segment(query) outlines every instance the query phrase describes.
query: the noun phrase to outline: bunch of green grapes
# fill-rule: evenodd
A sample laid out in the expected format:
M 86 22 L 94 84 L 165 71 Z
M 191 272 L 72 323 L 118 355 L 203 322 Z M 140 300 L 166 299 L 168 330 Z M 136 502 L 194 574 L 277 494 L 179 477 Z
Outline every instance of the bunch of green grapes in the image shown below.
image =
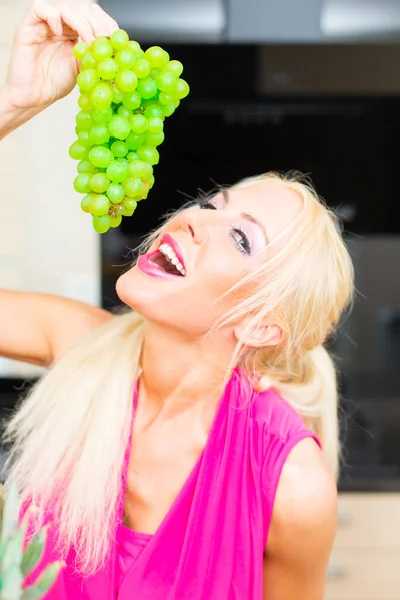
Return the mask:
M 183 71 L 182 62 L 171 60 L 167 52 L 156 45 L 144 51 L 136 41 L 129 41 L 129 35 L 123 30 L 116 30 L 110 38 L 97 37 L 91 46 L 79 41 L 73 49 L 74 56 L 80 63 L 80 71 L 77 81 L 81 94 L 78 101 L 80 109 L 76 117 L 77 139 L 68 150 L 71 158 L 78 160 L 78 175 L 74 182 L 74 188 L 79 193 L 85 194 L 81 202 L 82 211 L 92 214 L 94 229 L 99 233 L 105 233 L 111 227 L 119 227 L 123 216 L 132 216 L 139 201 L 146 198 L 154 183 L 153 168 L 159 161 L 158 147 L 164 140 L 164 120 L 173 114 L 182 99 L 188 95 L 189 87 L 186 81 L 180 78 Z

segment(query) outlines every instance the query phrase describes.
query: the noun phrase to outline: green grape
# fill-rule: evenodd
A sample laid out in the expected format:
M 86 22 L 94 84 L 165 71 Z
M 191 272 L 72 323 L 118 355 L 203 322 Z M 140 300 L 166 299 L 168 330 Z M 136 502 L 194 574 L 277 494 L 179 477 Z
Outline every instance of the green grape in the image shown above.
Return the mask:
M 106 110 L 110 106 L 113 99 L 113 91 L 110 85 L 106 83 L 99 83 L 94 89 L 91 94 L 92 103 L 95 108 L 101 111 Z
M 143 184 L 140 178 L 130 178 L 132 177 L 126 179 L 123 183 L 123 187 L 126 195 L 131 198 L 138 198 L 142 195 L 144 190 L 143 188 Z
M 134 72 L 130 70 L 123 70 L 118 72 L 115 79 L 117 86 L 124 92 L 133 92 L 137 88 L 138 84 L 138 79 Z
M 140 45 L 137 41 L 133 41 L 133 40 L 128 42 L 128 47 L 129 47 L 134 50 L 136 54 L 143 52 Z
M 124 48 L 129 44 L 130 46 L 129 37 L 127 33 L 127 32 L 121 29 L 117 29 L 112 33 L 111 38 L 111 43 L 116 50 L 120 50 Z
M 136 59 L 136 54 L 134 50 L 128 47 L 117 53 L 115 57 L 115 61 L 121 70 L 128 69 L 132 69 L 135 63 Z
M 161 118 L 157 117 L 154 117 L 148 120 L 148 131 L 155 134 L 160 133 L 163 131 L 163 122 Z
M 93 56 L 91 52 L 88 52 L 83 58 L 81 64 L 81 70 L 92 69 L 97 69 L 97 63 Z
M 117 217 L 111 217 L 111 225 L 109 225 L 113 228 L 117 228 L 120 225 L 122 220 L 122 216 L 120 215 L 115 216 Z
M 82 146 L 86 147 L 90 147 L 92 144 L 90 137 L 89 131 L 85 130 L 80 130 L 78 133 L 78 140 Z
M 116 183 L 120 183 L 124 181 L 127 177 L 128 173 L 128 166 L 124 162 L 120 161 L 114 161 L 107 167 L 107 175 L 111 182 Z
M 97 124 L 107 124 L 111 119 L 113 115 L 113 111 L 111 107 L 111 105 L 104 110 L 102 111 L 96 110 L 92 112 L 93 121 Z
M 159 90 L 167 93 L 174 94 L 177 87 L 177 79 L 173 73 L 167 72 L 163 72 L 156 76 L 155 81 Z
M 140 107 L 141 103 L 141 98 L 140 94 L 136 91 L 133 91 L 133 92 L 125 94 L 123 98 L 123 106 L 131 110 L 135 110 Z
M 92 54 L 94 59 L 98 62 L 100 62 L 112 56 L 114 51 L 113 46 L 109 39 L 103 36 L 100 36 L 95 39 L 92 44 L 91 49 Z
M 159 105 L 155 104 L 150 104 L 145 108 L 145 112 L 144 113 L 147 119 L 151 119 L 152 117 L 156 117 L 163 118 L 163 113 L 162 109 Z
M 77 113 L 76 117 L 76 121 L 77 127 L 81 130 L 88 130 L 92 127 L 93 123 L 93 119 L 91 114 L 87 111 L 82 110 Z
M 125 208 L 123 204 L 119 204 L 114 207 L 116 214 L 119 215 L 123 216 L 125 211 Z
M 110 165 L 114 158 L 114 157 L 111 151 L 103 146 L 96 146 L 90 150 L 89 155 L 89 159 L 91 163 L 95 166 L 99 168 L 106 168 Z
M 136 209 L 137 205 L 137 201 L 129 197 L 126 197 L 123 203 L 126 209 L 134 211 Z
M 89 50 L 89 45 L 83 41 L 79 41 L 81 42 L 76 43 L 73 49 L 73 57 L 79 61 L 81 61 Z
M 89 194 L 91 191 L 90 185 L 91 175 L 87 173 L 83 173 L 85 174 L 80 174 L 75 178 L 74 183 L 74 188 L 78 193 Z
M 70 147 L 69 150 L 69 154 L 72 159 L 76 160 L 80 160 L 80 161 L 88 158 L 89 154 L 89 148 L 82 146 L 79 141 L 75 141 Z
M 76 131 L 78 139 L 69 149 L 70 157 L 80 161 L 78 165 L 78 174 L 73 185 L 78 192 L 86 194 L 81 203 L 82 210 L 93 214 L 93 227 L 100 233 L 104 233 L 111 227 L 118 227 L 123 216 L 132 216 L 137 206 L 137 202 L 145 198 L 154 184 L 153 166 L 159 163 L 159 154 L 156 148 L 164 141 L 164 118 L 173 114 L 180 102 L 189 92 L 189 85 L 182 79 L 183 65 L 178 61 L 170 61 L 168 53 L 156 45 L 143 52 L 137 41 L 130 41 L 127 33 L 119 29 L 111 35 L 111 40 L 105 37 L 97 37 L 91 47 L 81 43 L 76 44 L 73 51 L 74 57 L 82 63 L 77 82 L 81 92 L 78 102 L 80 110 L 76 119 Z
M 160 92 L 158 100 L 159 100 L 160 104 L 165 105 L 169 105 L 173 103 L 174 101 L 174 95 L 170 93 L 162 92 Z
M 115 158 L 122 158 L 126 156 L 127 155 L 129 150 L 128 146 L 125 142 L 119 141 L 115 141 L 111 146 L 111 150 Z
M 145 134 L 137 134 L 133 132 L 132 131 L 126 139 L 126 142 L 130 150 L 132 150 L 136 151 L 139 147 L 143 145 L 145 140 Z
M 177 78 L 179 78 L 183 72 L 183 64 L 179 61 L 175 60 L 171 60 L 167 65 L 166 64 L 163 70 L 166 72 L 170 72 L 174 74 Z
M 189 93 L 190 92 L 190 88 L 188 84 L 185 80 L 181 79 L 178 79 L 175 92 L 177 99 L 181 100 L 182 99 L 186 97 Z
M 144 180 L 143 182 L 144 188 L 144 192 L 143 199 L 146 199 L 148 196 L 149 192 L 149 188 L 148 181 Z
M 130 210 L 126 208 L 124 208 L 122 214 L 123 216 L 127 217 L 131 217 L 133 214 L 135 210 L 135 209 Z M 136 204 L 137 206 L 137 203 Z
M 159 160 L 159 154 L 156 148 L 155 148 L 148 146 L 140 146 L 142 147 L 138 148 L 137 153 L 140 159 L 141 160 L 150 164 L 150 165 L 154 165 L 158 164 Z
M 89 194 L 85 196 L 84 197 L 81 201 L 81 208 L 84 212 L 89 213 L 91 212 L 90 205 L 93 198 L 94 197 L 90 194 Z
M 146 59 L 142 58 L 141 58 L 137 60 L 136 61 L 132 69 L 139 79 L 140 78 L 145 78 L 149 77 L 151 70 L 150 64 Z
M 101 194 L 107 190 L 110 184 L 110 181 L 106 174 L 102 172 L 92 175 L 90 182 L 90 189 L 96 193 Z
M 115 116 L 113 116 L 108 125 L 109 131 L 112 136 L 119 140 L 124 140 L 127 138 L 131 131 L 130 125 L 128 120 L 115 114 Z
M 130 126 L 133 132 L 138 133 L 142 133 L 146 131 L 148 127 L 148 122 L 145 116 L 140 114 L 134 114 L 130 120 Z
M 93 195 L 93 197 L 90 206 L 91 211 L 92 215 L 100 216 L 107 215 L 110 207 L 110 203 L 108 199 L 105 195 Z
M 77 167 L 78 173 L 83 174 L 81 173 L 86 173 L 93 174 L 97 172 L 97 168 L 93 166 L 91 162 L 88 160 L 82 160 L 78 163 Z
M 121 91 L 114 85 L 113 88 L 113 103 L 116 104 L 121 104 L 123 100 L 124 96 L 123 92 Z
M 78 104 L 80 108 L 84 111 L 90 111 L 92 108 L 92 103 L 91 98 L 89 94 L 81 94 L 78 100 Z
M 124 188 L 120 185 L 116 183 L 111 183 L 108 188 L 107 191 L 107 195 L 111 203 L 116 204 L 118 204 L 122 202 L 124 198 L 125 194 Z
M 100 82 L 100 77 L 95 69 L 86 69 L 88 70 L 81 71 L 77 78 L 77 83 L 81 91 L 86 92 L 93 90 L 96 85 Z
M 155 80 L 151 78 L 147 78 L 143 79 L 140 79 L 138 83 L 138 91 L 143 99 L 148 99 L 152 98 L 156 95 L 157 91 L 157 86 Z
M 93 226 L 96 232 L 100 234 L 106 233 L 109 229 L 111 225 L 111 218 L 107 215 L 103 215 L 101 216 L 94 216 L 93 219 Z
M 128 120 L 130 120 L 132 117 L 132 110 L 128 109 L 123 105 L 118 108 L 117 114 L 122 117 Z
M 145 141 L 145 145 L 148 146 L 156 147 L 160 145 L 164 142 L 165 136 L 164 132 L 163 131 L 155 134 L 147 132 Z
M 138 160 L 129 164 L 128 171 L 128 177 L 137 177 L 143 180 L 147 180 L 153 173 L 153 168 L 148 163 Z
M 172 115 L 175 111 L 175 103 L 173 103 L 169 105 L 163 105 L 162 108 L 163 113 L 165 117 L 168 117 Z
M 144 57 L 150 64 L 152 68 L 156 69 L 160 69 L 164 67 L 169 61 L 169 56 L 167 52 L 158 46 L 154 46 L 147 49 L 144 55 Z
M 110 138 L 110 133 L 106 124 L 95 124 L 91 129 L 89 133 L 89 138 L 92 145 L 97 145 L 99 146 L 108 142 Z
M 108 58 L 98 64 L 98 72 L 101 78 L 105 80 L 110 80 L 114 79 L 114 78 L 117 73 L 119 69 L 118 65 L 115 60 L 111 58 Z

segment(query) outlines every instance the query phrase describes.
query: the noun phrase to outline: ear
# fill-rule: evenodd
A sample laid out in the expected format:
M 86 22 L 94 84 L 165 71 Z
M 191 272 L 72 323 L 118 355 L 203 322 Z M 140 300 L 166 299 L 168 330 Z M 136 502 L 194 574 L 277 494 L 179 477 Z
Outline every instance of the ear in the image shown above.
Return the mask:
M 259 325 L 254 329 L 249 327 L 249 319 L 245 319 L 241 323 L 235 326 L 233 332 L 236 339 L 238 342 L 240 340 L 250 347 L 257 348 L 269 346 L 277 346 L 283 342 L 285 336 L 285 332 L 279 324 L 267 321 L 264 323 Z

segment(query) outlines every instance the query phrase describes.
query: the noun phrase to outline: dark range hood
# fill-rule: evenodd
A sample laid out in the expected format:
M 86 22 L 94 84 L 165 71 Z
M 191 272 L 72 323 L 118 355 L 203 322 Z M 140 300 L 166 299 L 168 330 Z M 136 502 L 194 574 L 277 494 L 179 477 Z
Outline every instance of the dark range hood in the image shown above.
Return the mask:
M 232 43 L 255 44 L 284 44 L 313 43 L 317 44 L 351 42 L 389 42 L 400 41 L 400 0 L 214 0 L 100 0 L 100 5 L 116 19 L 120 25 L 136 38 L 145 41 L 156 40 L 175 43 Z

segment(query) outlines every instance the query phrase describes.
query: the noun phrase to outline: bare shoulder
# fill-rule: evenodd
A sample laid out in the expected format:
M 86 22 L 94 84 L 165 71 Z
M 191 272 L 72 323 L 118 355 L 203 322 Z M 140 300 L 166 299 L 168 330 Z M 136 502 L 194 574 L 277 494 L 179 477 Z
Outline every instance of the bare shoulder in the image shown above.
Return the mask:
M 289 456 L 283 469 L 277 491 L 264 561 L 264 598 L 270 600 L 322 600 L 324 595 L 329 558 L 336 531 L 336 511 L 337 495 L 335 482 L 328 468 L 321 451 L 311 438 L 298 443 Z
M 322 453 L 315 441 L 310 438 L 302 441 L 297 444 L 289 456 L 283 468 L 276 496 L 267 551 L 269 553 L 284 553 L 288 560 L 302 557 L 306 561 L 329 555 L 336 532 L 337 498 L 337 489 L 336 484 Z
M 57 297 L 58 308 L 54 307 L 54 324 L 49 331 L 49 339 L 53 361 L 56 362 L 62 358 L 70 349 L 92 330 L 101 326 L 107 322 L 113 317 L 112 313 L 93 305 L 78 301 L 60 297 Z

